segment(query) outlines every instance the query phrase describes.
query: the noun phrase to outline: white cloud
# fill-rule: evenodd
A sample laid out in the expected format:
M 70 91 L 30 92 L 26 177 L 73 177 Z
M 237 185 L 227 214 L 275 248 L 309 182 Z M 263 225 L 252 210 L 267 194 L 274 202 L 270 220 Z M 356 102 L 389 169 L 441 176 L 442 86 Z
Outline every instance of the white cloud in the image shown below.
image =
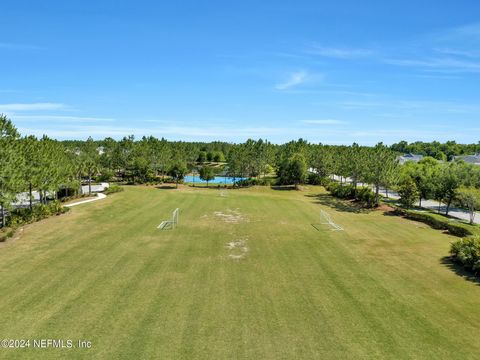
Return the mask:
M 26 121 L 60 121 L 83 122 L 112 122 L 116 120 L 112 118 L 91 117 L 73 116 L 48 115 L 13 115 L 12 118 L 13 120 Z
M 12 103 L 8 104 L 0 104 L 0 111 L 11 111 L 9 112 L 18 111 L 26 111 L 49 110 L 57 110 L 65 108 L 65 104 L 55 103 Z
M 306 82 L 308 78 L 308 73 L 305 71 L 298 71 L 300 72 L 295 72 L 291 74 L 289 78 L 286 82 L 275 85 L 275 89 L 280 90 L 286 90 L 290 88 L 294 87 Z
M 450 55 L 462 57 L 472 58 L 476 58 L 480 57 L 480 52 L 473 51 L 454 48 L 448 47 L 442 47 L 438 48 L 434 48 L 433 50 L 439 53 L 446 55 Z
M 464 60 L 454 58 L 450 57 L 443 57 L 439 58 L 417 59 L 385 59 L 384 62 L 392 65 L 413 67 L 417 67 L 425 69 L 432 71 L 443 72 L 450 72 L 454 73 L 459 72 L 469 72 L 476 73 L 480 72 L 480 62 Z
M 302 120 L 303 123 L 308 124 L 329 125 L 336 125 L 347 124 L 347 122 L 346 121 L 331 119 L 320 119 L 318 120 Z
M 317 44 L 313 44 L 308 47 L 309 48 L 305 51 L 310 54 L 340 59 L 348 59 L 366 57 L 370 56 L 374 53 L 372 50 L 359 48 L 345 48 L 327 47 L 321 46 Z

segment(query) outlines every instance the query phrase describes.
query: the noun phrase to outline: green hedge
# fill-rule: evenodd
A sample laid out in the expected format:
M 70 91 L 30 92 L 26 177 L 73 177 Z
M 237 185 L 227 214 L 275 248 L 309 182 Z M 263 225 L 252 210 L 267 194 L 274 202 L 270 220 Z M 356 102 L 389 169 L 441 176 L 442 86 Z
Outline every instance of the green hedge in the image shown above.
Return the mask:
M 375 199 L 375 195 L 371 189 L 367 187 L 357 187 L 356 192 L 353 185 L 343 185 L 334 182 L 330 182 L 324 187 L 329 191 L 332 196 L 343 199 L 356 200 L 362 203 L 366 207 L 371 208 L 376 206 Z
M 10 228 L 2 228 L 4 229 L 0 229 L 0 242 L 4 242 L 9 238 L 13 236 L 15 232 L 15 230 Z
M 106 189 L 104 190 L 104 194 L 108 195 L 111 194 L 120 192 L 124 191 L 124 188 L 120 186 L 116 185 L 111 185 Z
M 8 227 L 15 229 L 22 225 L 38 221 L 49 217 L 53 215 L 59 215 L 71 210 L 67 207 L 63 207 L 61 203 L 57 201 L 54 201 L 47 204 L 39 204 L 35 205 L 32 209 L 28 208 L 21 208 L 13 210 L 10 214 L 6 219 L 7 228 Z
M 431 226 L 432 228 L 442 230 L 447 230 L 450 234 L 455 236 L 464 237 L 474 235 L 472 225 L 465 224 L 456 222 L 452 222 L 447 218 L 445 218 L 439 215 L 433 214 L 426 212 L 419 212 L 400 208 L 396 208 L 396 212 L 405 217 L 409 219 L 419 221 L 427 224 Z
M 23 225 L 44 219 L 54 215 L 60 215 L 70 210 L 69 208 L 61 206 L 61 202 L 55 201 L 47 204 L 36 204 L 32 209 L 28 208 L 21 208 L 12 210 L 6 218 L 6 227 L 0 230 L 0 242 L 3 242 L 14 235 L 16 229 Z
M 464 239 L 460 239 L 452 243 L 450 251 L 451 256 L 454 261 L 463 265 L 467 269 L 474 272 L 477 275 L 480 271 L 480 236 L 475 236 Z
M 315 173 L 309 173 L 307 177 L 307 183 L 311 185 L 317 185 L 328 186 L 331 182 L 331 180 L 327 177 L 323 177 Z
M 258 178 L 260 179 L 254 178 L 241 180 L 236 182 L 235 185 L 239 186 L 240 187 L 261 186 L 268 186 L 275 185 L 276 182 L 275 179 L 264 177 L 266 178 Z

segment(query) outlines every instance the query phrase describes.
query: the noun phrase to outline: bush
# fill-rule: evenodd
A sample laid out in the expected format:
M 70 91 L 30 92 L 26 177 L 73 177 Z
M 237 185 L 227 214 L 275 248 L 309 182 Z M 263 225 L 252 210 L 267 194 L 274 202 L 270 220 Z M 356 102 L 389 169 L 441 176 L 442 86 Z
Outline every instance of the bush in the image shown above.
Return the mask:
M 480 236 L 475 236 L 467 238 L 463 239 L 460 239 L 452 243 L 450 251 L 451 256 L 454 261 L 463 265 L 467 269 L 474 272 L 476 274 L 478 274 L 480 270 Z
M 8 228 L 2 228 L 4 229 L 0 229 L 0 242 L 4 242 L 9 238 L 13 236 L 15 232 L 14 229 Z
M 341 185 L 333 182 L 328 185 L 327 189 L 331 194 L 332 195 L 338 198 L 345 199 L 353 199 L 355 194 L 355 190 L 353 186 L 351 185 Z
M 54 201 L 47 204 L 39 204 L 35 205 L 32 209 L 28 208 L 21 208 L 13 210 L 7 218 L 7 225 L 13 229 L 15 229 L 20 226 L 26 224 L 30 223 L 44 219 L 53 215 L 59 215 L 69 211 L 69 208 L 62 206 L 60 202 Z
M 315 173 L 309 173 L 307 177 L 307 183 L 311 185 L 321 185 L 325 186 L 331 182 L 331 180 L 327 177 L 323 177 Z
M 120 186 L 116 185 L 110 185 L 109 187 L 104 190 L 104 194 L 108 195 L 111 194 L 120 192 L 124 191 L 124 188 Z
M 115 173 L 113 171 L 106 169 L 102 171 L 102 172 L 96 179 L 97 182 L 106 182 L 113 181 L 111 180 L 115 177 Z
M 63 202 L 68 202 L 72 200 L 88 197 L 92 196 L 87 193 L 83 193 L 85 194 L 81 194 L 72 196 L 66 196 L 59 199 L 60 202 L 65 203 Z
M 235 184 L 240 187 L 246 187 L 258 185 L 258 180 L 254 178 L 250 179 L 246 179 L 238 181 Z
M 275 181 L 274 179 L 270 178 L 260 178 L 262 179 L 258 179 L 257 184 L 263 186 L 269 186 L 274 185 Z
M 364 187 L 359 187 L 357 190 L 357 199 L 363 203 L 365 207 L 372 208 L 376 206 L 376 198 L 375 193 L 370 189 L 372 188 Z
M 431 226 L 432 228 L 442 230 L 446 230 L 452 235 L 460 237 L 464 237 L 473 235 L 471 229 L 469 229 L 469 225 L 461 223 L 454 223 L 443 217 L 442 216 L 425 212 L 419 212 L 397 208 L 396 212 L 404 216 L 409 219 L 419 221 L 427 224 Z

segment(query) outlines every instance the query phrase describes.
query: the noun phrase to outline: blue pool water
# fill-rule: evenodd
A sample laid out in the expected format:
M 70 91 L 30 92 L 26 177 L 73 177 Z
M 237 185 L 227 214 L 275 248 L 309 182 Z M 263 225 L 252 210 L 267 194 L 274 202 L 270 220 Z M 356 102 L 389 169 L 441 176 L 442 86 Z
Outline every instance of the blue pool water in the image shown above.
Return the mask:
M 209 181 L 209 184 L 225 184 L 230 185 L 234 183 L 234 178 L 230 177 L 215 177 L 214 179 Z M 206 183 L 206 181 L 201 180 L 199 176 L 195 175 L 188 175 L 184 177 L 184 182 L 191 183 Z M 237 178 L 239 177 L 235 178 L 235 182 L 246 179 L 247 178 Z

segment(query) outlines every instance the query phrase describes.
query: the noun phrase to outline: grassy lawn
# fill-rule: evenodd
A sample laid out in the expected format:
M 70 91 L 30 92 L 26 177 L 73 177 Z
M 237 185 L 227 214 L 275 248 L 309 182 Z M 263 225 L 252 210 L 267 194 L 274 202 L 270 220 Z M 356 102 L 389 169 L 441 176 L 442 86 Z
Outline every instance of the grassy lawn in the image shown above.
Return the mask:
M 0 359 L 328 359 L 348 358 L 433 359 L 475 359 L 480 353 L 480 286 L 460 276 L 441 259 L 447 254 L 452 238 L 423 224 L 384 214 L 380 211 L 363 213 L 335 201 L 322 193 L 321 188 L 311 187 L 302 191 L 277 191 L 265 188 L 230 190 L 222 197 L 217 189 L 158 189 L 151 187 L 127 187 L 124 192 L 113 195 L 104 200 L 74 207 L 68 214 L 27 226 L 19 239 L 9 241 L 0 247 L 0 338 L 21 339 L 81 339 L 93 341 L 91 349 L 0 349 Z M 325 209 L 346 231 L 316 230 L 311 224 L 319 223 L 319 209 Z M 160 231 L 155 227 L 177 207 L 181 208 L 179 227 L 173 231 Z

